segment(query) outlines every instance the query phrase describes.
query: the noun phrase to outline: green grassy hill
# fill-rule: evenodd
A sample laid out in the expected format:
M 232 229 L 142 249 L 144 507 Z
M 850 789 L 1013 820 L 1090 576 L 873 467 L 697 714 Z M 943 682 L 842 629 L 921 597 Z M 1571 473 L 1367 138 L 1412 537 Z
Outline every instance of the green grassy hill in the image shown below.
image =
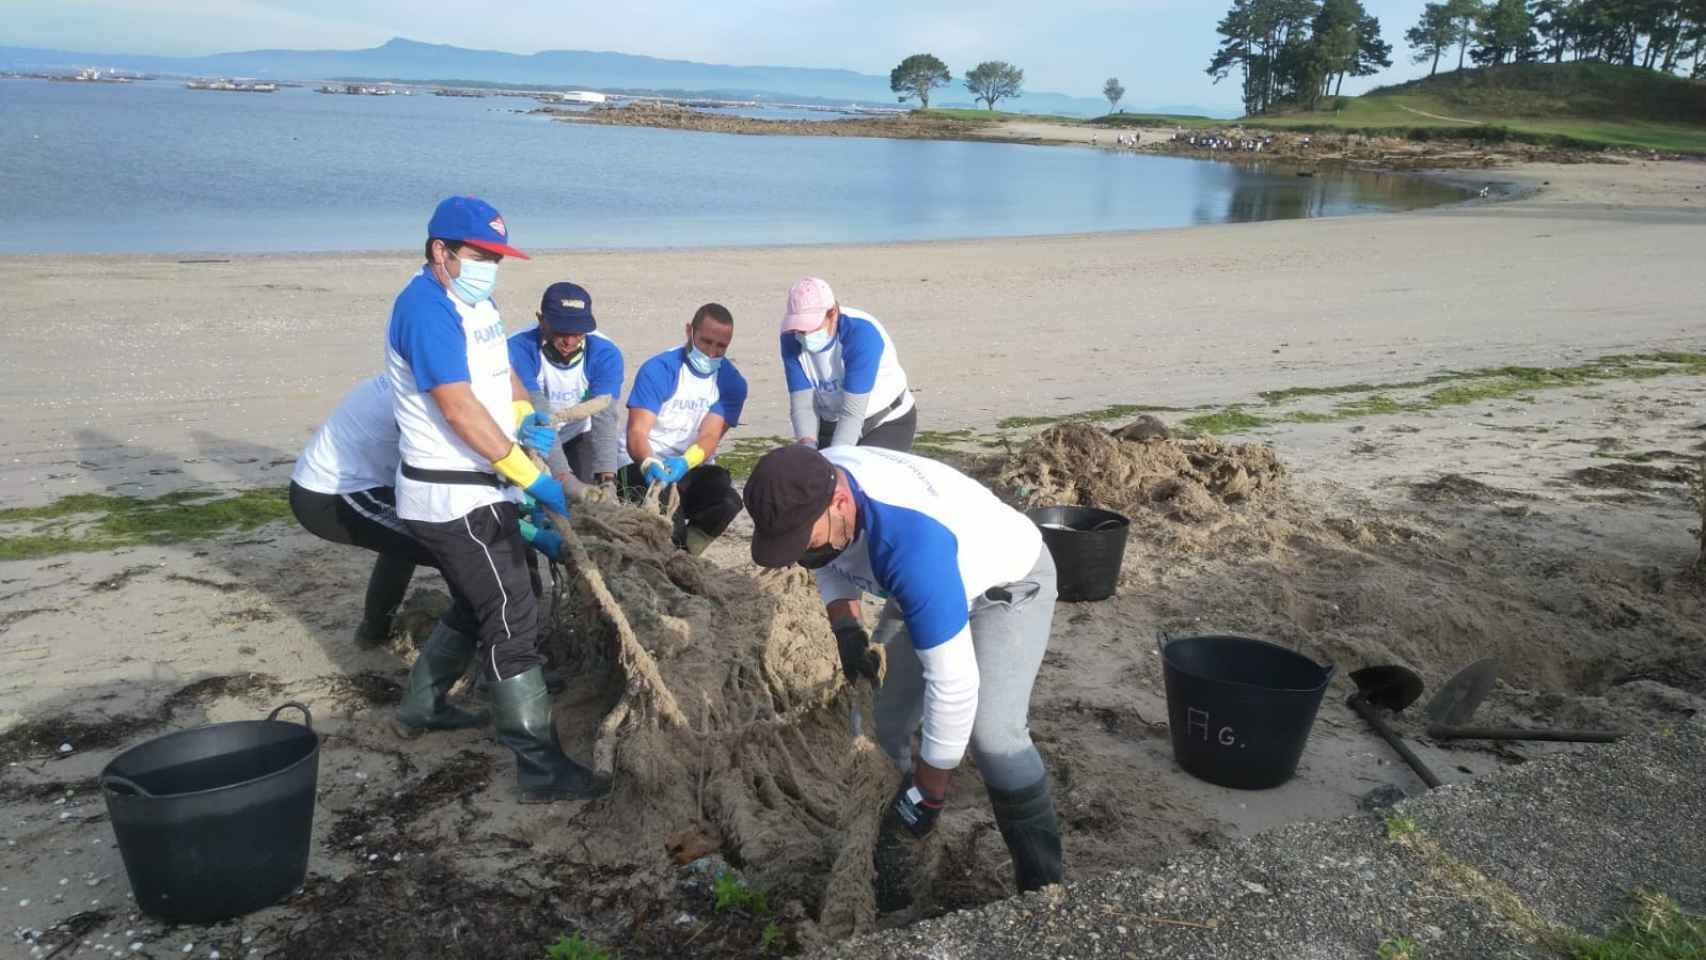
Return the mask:
M 1643 69 L 1588 62 L 1557 64 L 1523 64 L 1445 73 L 1353 97 L 1324 100 L 1322 110 L 1247 119 L 1249 125 L 1301 129 L 1342 129 L 1416 137 L 1509 138 L 1571 146 L 1644 148 L 1672 152 L 1706 154 L 1706 84 Z

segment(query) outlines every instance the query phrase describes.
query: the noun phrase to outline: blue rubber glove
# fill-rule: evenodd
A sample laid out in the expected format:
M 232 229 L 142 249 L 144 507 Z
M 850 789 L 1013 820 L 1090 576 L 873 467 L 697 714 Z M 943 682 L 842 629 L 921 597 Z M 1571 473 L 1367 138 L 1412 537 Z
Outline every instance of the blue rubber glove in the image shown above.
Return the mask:
M 564 487 L 561 483 L 546 473 L 541 473 L 537 480 L 525 489 L 525 493 L 535 499 L 539 505 L 566 516 L 569 511 Z
M 554 562 L 560 562 L 564 541 L 560 534 L 546 526 L 539 526 L 528 520 L 522 520 L 519 524 L 524 539 L 536 550 Z M 534 520 L 543 520 L 543 516 L 536 516 Z
M 551 425 L 548 415 L 536 411 L 528 415 L 517 425 L 516 440 L 521 447 L 548 457 L 557 438 L 557 429 Z
M 666 467 L 664 461 L 654 458 L 647 458 L 642 464 L 642 473 L 645 480 L 649 483 L 669 482 Z
M 682 480 L 690 470 L 687 460 L 681 456 L 673 456 L 663 461 L 663 465 L 666 472 L 665 481 L 671 483 L 676 483 Z

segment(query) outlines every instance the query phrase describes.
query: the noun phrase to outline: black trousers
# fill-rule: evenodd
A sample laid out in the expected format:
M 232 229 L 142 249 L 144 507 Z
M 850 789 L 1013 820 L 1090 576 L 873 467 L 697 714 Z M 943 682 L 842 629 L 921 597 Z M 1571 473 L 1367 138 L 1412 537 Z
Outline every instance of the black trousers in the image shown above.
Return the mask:
M 911 452 L 917 426 L 917 408 L 915 404 L 904 416 L 867 430 L 856 445 L 877 447 L 900 452 Z M 818 441 L 820 449 L 828 449 L 838 421 L 822 421 L 820 425 Z
M 739 492 L 734 488 L 733 477 L 727 469 L 711 462 L 690 470 L 678 484 L 679 501 L 674 518 L 676 522 L 677 544 L 682 545 L 686 527 L 690 526 L 711 538 L 719 537 L 743 508 L 743 502 Z M 649 486 L 638 463 L 628 463 L 617 474 L 617 485 L 622 497 L 631 502 L 641 502 Z
M 519 532 L 519 506 L 508 501 L 482 506 L 457 519 L 445 522 L 406 521 L 408 528 L 438 559 L 439 569 L 453 590 L 453 605 L 443 620 L 450 628 L 478 638 L 478 664 L 482 675 L 489 681 L 511 678 L 543 663 L 537 644 L 538 606 L 528 564 L 529 549 Z
M 417 564 L 435 568 L 439 565 L 430 551 L 409 534 L 406 523 L 396 516 L 393 488 L 381 487 L 340 495 L 315 492 L 291 482 L 288 503 L 303 528 L 326 541 L 368 549 L 378 554 L 368 583 L 364 603 L 364 619 L 385 629 L 389 617 L 401 605 Z

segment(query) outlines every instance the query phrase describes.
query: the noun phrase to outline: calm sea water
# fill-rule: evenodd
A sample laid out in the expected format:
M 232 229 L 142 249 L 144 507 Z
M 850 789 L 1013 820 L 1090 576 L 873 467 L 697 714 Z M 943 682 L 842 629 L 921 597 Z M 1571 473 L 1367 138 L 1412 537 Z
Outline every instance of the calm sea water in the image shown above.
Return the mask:
M 1428 206 L 1460 198 L 1451 188 L 1410 178 L 1376 175 L 1297 177 L 1288 170 L 1088 150 L 985 143 L 716 135 L 641 128 L 582 126 L 524 114 L 533 102 L 516 98 L 373 97 L 322 95 L 301 87 L 268 95 L 190 91 L 167 81 L 114 86 L 0 79 L 0 252 L 111 251 L 274 251 L 414 247 L 436 200 L 453 192 L 480 195 L 504 212 L 517 245 L 526 248 L 613 248 L 891 241 L 1145 229 L 1221 222 L 1339 215 Z

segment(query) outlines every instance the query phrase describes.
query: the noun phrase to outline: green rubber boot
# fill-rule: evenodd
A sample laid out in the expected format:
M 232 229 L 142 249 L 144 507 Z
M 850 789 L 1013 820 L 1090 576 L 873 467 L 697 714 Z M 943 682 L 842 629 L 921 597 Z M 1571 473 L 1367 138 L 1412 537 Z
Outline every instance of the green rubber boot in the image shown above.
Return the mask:
M 468 668 L 476 653 L 476 642 L 471 638 L 450 628 L 440 620 L 424 644 L 409 676 L 408 685 L 395 717 L 395 727 L 400 736 L 413 737 L 429 731 L 467 729 L 484 725 L 490 717 L 485 711 L 471 712 L 449 704 L 447 698 L 449 690 Z
M 510 748 L 516 755 L 522 803 L 548 803 L 565 799 L 590 799 L 605 795 L 611 789 L 610 781 L 566 756 L 562 751 L 553 721 L 550 697 L 542 669 L 534 667 L 521 674 L 492 683 L 492 694 L 499 742 Z
M 1039 890 L 1046 886 L 1063 882 L 1063 858 L 1060 834 L 1049 780 L 1046 774 L 1036 784 L 1014 791 L 988 790 L 997 825 L 1013 859 L 1017 887 L 1021 893 Z

